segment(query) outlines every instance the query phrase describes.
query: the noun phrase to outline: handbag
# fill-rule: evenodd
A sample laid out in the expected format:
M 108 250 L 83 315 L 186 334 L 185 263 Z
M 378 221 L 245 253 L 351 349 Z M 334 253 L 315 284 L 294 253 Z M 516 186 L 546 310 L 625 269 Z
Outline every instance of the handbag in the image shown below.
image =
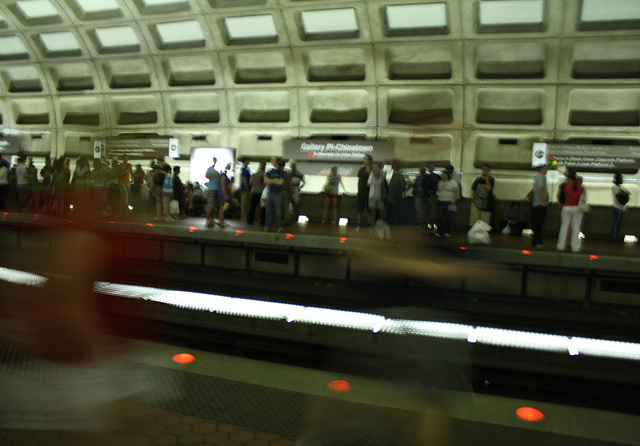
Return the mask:
M 628 202 L 630 198 L 630 194 L 626 191 L 622 189 L 621 188 L 619 192 L 615 194 L 615 196 L 618 202 L 622 205 L 626 205 Z
M 580 210 L 584 213 L 586 213 L 590 211 L 590 205 L 587 203 L 586 192 L 583 192 L 580 196 L 578 206 Z

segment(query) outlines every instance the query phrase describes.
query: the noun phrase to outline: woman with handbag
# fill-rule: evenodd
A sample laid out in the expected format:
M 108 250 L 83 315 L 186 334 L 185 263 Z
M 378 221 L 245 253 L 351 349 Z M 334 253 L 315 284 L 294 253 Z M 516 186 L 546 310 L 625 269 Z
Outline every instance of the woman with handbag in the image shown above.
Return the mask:
M 582 185 L 581 179 L 577 176 L 575 171 L 568 169 L 565 175 L 568 181 L 561 186 L 565 197 L 561 214 L 561 225 L 558 238 L 557 247 L 557 251 L 564 251 L 566 247 L 566 241 L 569 230 L 571 230 L 571 234 L 570 243 L 572 252 L 579 252 L 581 247 L 581 241 L 579 237 L 584 212 L 583 208 L 586 204 L 586 193 Z M 583 203 L 582 207 L 580 204 L 581 200 Z
M 450 237 L 453 217 L 452 214 L 456 212 L 456 201 L 459 195 L 459 187 L 457 182 L 451 179 L 451 172 L 446 170 L 441 173 L 441 178 L 438 184 L 438 190 L 436 195 L 437 199 L 437 212 L 436 222 L 438 231 L 435 235 L 439 237 L 441 236 Z

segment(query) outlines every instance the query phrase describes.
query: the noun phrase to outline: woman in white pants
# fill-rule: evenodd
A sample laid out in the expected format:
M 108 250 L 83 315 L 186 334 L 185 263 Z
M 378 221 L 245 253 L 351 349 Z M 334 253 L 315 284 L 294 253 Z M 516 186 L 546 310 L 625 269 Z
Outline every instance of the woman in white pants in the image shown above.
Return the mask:
M 566 247 L 566 241 L 569 230 L 571 231 L 570 245 L 572 252 L 580 252 L 581 242 L 579 236 L 583 217 L 583 213 L 579 206 L 580 197 L 585 191 L 575 171 L 569 170 L 565 175 L 568 181 L 561 186 L 563 189 L 565 198 L 561 214 L 561 225 L 558 238 L 557 251 L 564 251 Z

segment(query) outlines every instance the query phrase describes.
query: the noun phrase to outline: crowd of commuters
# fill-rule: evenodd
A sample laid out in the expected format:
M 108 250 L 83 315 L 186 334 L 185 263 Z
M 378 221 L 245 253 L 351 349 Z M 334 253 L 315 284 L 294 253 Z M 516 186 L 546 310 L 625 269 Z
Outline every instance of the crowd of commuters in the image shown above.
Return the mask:
M 270 169 L 265 162 L 261 162 L 256 172 L 251 173 L 249 157 L 240 158 L 241 166 L 237 191 L 233 187 L 233 171 L 230 163 L 218 171 L 216 158 L 205 174 L 207 181 L 203 187 L 196 183 L 183 183 L 180 177 L 180 166 L 171 167 L 162 156 L 157 157 L 146 172 L 140 164 L 132 165 L 127 156 L 107 160 L 78 157 L 72 173 L 69 158 L 47 159 L 39 172 L 31 158 L 19 157 L 12 167 L 0 154 L 0 209 L 4 209 L 10 200 L 21 211 L 30 210 L 64 216 L 76 208 L 99 212 L 131 212 L 134 207 L 144 212 L 154 211 L 157 222 L 184 218 L 189 215 L 205 216 L 207 226 L 227 226 L 225 219 L 234 202 L 234 191 L 237 195 L 241 220 L 253 225 L 257 221 L 266 230 L 282 231 L 282 226 L 298 221 L 301 188 L 305 186 L 305 177 L 293 162 L 287 170 L 283 159 L 272 157 Z M 357 231 L 366 224 L 371 232 L 379 219 L 386 224 L 406 223 L 401 215 L 401 203 L 409 190 L 413 198 L 417 225 L 439 237 L 451 237 L 453 217 L 461 196 L 460 185 L 451 165 L 435 173 L 433 164 L 419 167 L 418 175 L 407 185 L 397 160 L 392 161 L 390 175 L 385 174 L 382 163 L 374 162 L 371 156 L 366 155 L 357 174 Z M 579 252 L 581 248 L 580 234 L 584 215 L 588 210 L 585 187 L 575 171 L 568 169 L 565 173 L 566 181 L 558 186 L 557 202 L 561 204 L 560 225 L 556 250 Z M 496 211 L 495 182 L 489 165 L 483 164 L 480 174 L 472 183 L 469 216 L 469 227 L 479 220 L 491 225 Z M 548 164 L 537 167 L 531 191 L 525 201 L 530 201 L 530 224 L 533 247 L 544 247 L 542 232 L 550 200 L 547 178 Z M 612 196 L 612 221 L 609 240 L 614 243 L 623 241 L 621 228 L 631 192 L 623 186 L 623 176 L 617 172 L 613 177 Z M 327 176 L 323 189 L 324 205 L 322 215 L 322 224 L 337 224 L 340 192 L 347 192 L 335 165 Z M 501 215 L 495 215 L 497 232 L 507 235 L 521 235 L 528 222 L 521 201 L 512 201 Z

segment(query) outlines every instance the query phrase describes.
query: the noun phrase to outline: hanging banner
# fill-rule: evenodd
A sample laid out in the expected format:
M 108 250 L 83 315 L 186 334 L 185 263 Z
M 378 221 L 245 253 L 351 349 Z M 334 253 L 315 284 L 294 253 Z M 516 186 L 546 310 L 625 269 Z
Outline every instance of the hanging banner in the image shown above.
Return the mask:
M 178 159 L 180 158 L 180 146 L 178 138 L 170 138 L 169 141 L 169 155 L 171 158 Z
M 640 166 L 640 146 L 606 145 L 557 144 L 534 143 L 532 150 L 532 166 L 534 167 L 554 161 L 561 166 L 583 172 L 601 172 L 605 173 L 622 172 L 636 172 Z
M 93 158 L 95 159 L 99 159 L 105 157 L 105 141 L 103 140 L 95 140 L 94 143 Z
M 368 141 L 364 140 L 360 141 L 316 140 L 290 140 L 284 142 L 283 151 L 283 157 L 286 158 L 299 161 L 312 161 L 361 163 L 364 155 L 371 155 L 375 161 L 386 161 L 391 160 L 394 156 L 394 146 L 392 141 Z

